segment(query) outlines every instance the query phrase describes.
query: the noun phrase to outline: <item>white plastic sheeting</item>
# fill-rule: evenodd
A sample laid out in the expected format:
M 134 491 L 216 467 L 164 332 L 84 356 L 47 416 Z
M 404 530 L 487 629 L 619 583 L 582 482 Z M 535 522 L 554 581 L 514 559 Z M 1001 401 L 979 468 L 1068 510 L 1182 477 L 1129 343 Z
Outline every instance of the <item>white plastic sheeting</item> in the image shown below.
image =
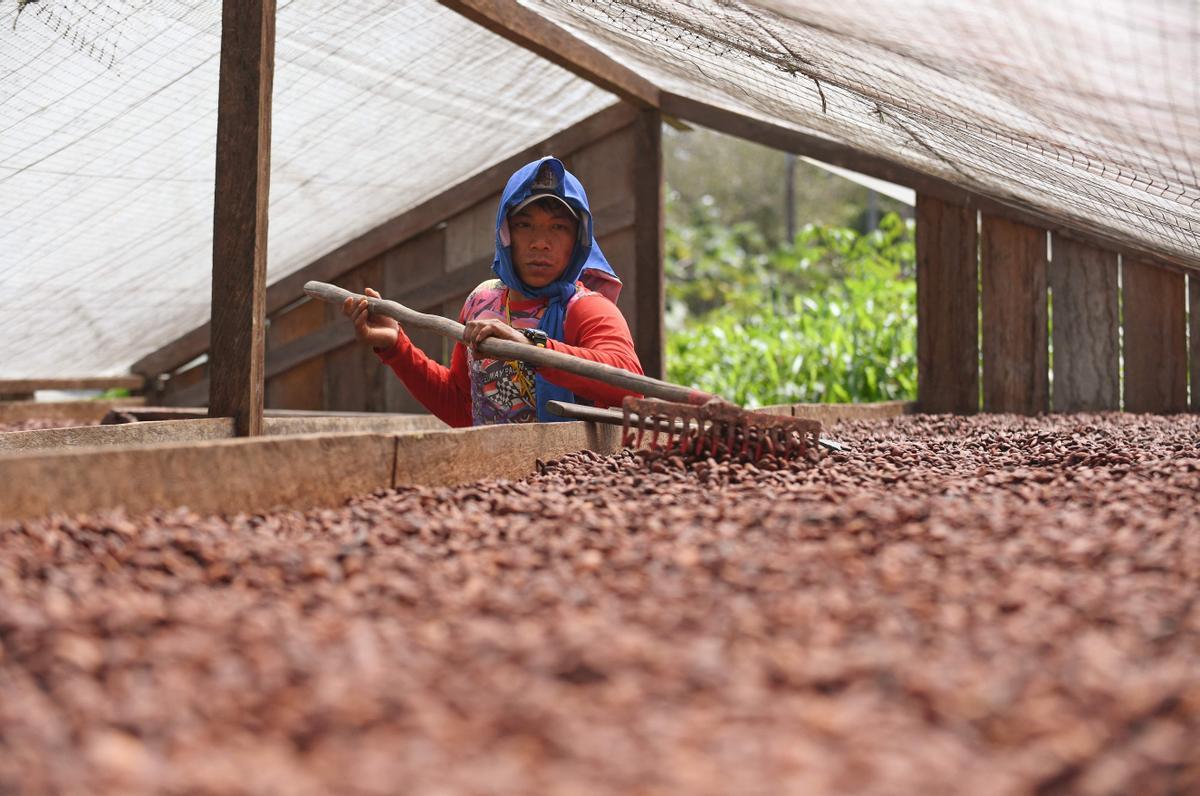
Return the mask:
M 124 373 L 132 362 L 207 320 L 211 294 L 212 222 L 221 4 L 213 0 L 47 0 L 22 6 L 0 1 L 0 379 Z M 616 102 L 614 97 L 428 0 L 280 0 L 277 17 L 268 262 L 270 283 L 490 165 Z
M 1200 263 L 1200 4 L 1193 0 L 904 0 L 760 0 L 520 0 L 521 4 L 565 28 L 671 93 L 852 146 L 1069 226 L 1126 240 L 1130 246 Z

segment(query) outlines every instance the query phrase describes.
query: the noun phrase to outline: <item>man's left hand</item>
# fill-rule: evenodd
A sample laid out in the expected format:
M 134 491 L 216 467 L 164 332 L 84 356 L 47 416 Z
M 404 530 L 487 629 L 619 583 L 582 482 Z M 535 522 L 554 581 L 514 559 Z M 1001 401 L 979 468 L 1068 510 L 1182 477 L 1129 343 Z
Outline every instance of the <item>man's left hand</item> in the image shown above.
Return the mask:
M 525 344 L 530 344 L 526 337 L 518 330 L 498 319 L 471 320 L 465 324 L 463 341 L 472 351 L 476 350 L 479 343 L 490 337 Z

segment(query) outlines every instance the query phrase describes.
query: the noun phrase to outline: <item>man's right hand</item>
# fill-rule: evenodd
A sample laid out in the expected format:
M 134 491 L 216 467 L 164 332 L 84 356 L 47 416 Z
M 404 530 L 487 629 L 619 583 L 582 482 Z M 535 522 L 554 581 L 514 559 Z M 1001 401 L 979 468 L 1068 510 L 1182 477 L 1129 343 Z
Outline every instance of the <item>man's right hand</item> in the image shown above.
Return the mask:
M 359 341 L 381 351 L 389 350 L 396 345 L 399 333 L 399 324 L 395 319 L 382 315 L 369 313 L 366 299 L 360 299 L 356 302 L 353 297 L 348 297 L 343 304 L 343 313 L 354 322 L 356 336 Z M 368 287 L 364 291 L 367 296 L 374 298 L 381 298 L 379 293 Z

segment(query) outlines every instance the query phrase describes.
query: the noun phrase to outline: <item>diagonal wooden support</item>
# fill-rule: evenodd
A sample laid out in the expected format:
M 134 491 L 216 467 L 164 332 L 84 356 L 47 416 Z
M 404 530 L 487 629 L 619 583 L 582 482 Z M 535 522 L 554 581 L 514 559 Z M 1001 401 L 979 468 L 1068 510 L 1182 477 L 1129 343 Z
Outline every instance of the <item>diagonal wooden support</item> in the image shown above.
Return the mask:
M 644 77 L 530 9 L 513 0 L 437 0 L 441 4 L 485 28 L 643 109 L 657 108 L 660 104 L 658 87 Z
M 262 431 L 265 322 L 265 299 L 271 115 L 276 0 L 225 0 L 223 5 L 215 187 L 209 410 L 211 417 L 233 417 L 237 436 L 259 435 Z

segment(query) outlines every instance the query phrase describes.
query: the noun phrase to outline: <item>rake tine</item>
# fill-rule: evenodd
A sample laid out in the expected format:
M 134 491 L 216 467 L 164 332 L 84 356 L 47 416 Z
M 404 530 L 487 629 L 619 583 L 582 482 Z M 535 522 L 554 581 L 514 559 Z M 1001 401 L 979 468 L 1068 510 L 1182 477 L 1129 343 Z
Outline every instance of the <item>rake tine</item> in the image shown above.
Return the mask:
M 681 453 L 686 453 L 689 442 L 691 438 L 692 429 L 691 422 L 691 418 L 687 417 L 682 418 L 682 429 L 679 436 L 678 443 L 678 447 Z

